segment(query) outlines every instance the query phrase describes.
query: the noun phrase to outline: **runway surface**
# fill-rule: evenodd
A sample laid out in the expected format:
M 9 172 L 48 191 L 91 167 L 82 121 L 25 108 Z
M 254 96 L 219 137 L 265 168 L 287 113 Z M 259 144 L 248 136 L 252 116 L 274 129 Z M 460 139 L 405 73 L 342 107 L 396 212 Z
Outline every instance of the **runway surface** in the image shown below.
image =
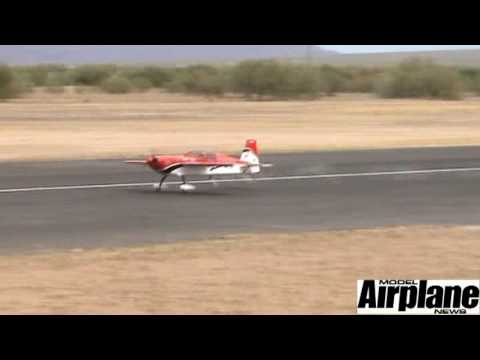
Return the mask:
M 149 184 L 158 181 L 158 176 L 146 168 L 124 165 L 120 160 L 0 164 L 0 253 L 40 251 L 54 249 L 69 249 L 142 245 L 204 238 L 226 234 L 252 232 L 289 232 L 332 229 L 343 229 L 412 224 L 480 224 L 480 148 L 419 149 L 378 151 L 334 152 L 265 156 L 262 161 L 276 164 L 274 168 L 268 169 L 254 182 L 243 181 L 223 182 L 215 189 L 212 184 L 198 184 L 197 192 L 183 195 L 174 184 L 167 193 L 154 193 Z

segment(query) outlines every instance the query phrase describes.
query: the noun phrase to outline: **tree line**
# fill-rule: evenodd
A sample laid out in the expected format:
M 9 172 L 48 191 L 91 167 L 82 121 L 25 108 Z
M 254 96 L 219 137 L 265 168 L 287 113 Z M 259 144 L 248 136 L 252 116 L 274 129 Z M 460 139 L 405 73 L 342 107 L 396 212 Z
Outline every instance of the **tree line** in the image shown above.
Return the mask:
M 157 88 L 171 92 L 212 96 L 222 96 L 228 94 L 236 94 L 251 99 L 316 99 L 323 96 L 333 96 L 339 93 L 374 93 L 383 98 L 425 98 L 454 100 L 461 99 L 467 91 L 480 94 L 480 68 L 462 68 L 443 66 L 424 59 L 411 59 L 396 66 L 375 68 L 296 64 L 274 61 L 247 61 L 231 66 L 220 66 L 200 65 L 181 68 L 167 68 L 156 66 L 139 67 L 111 65 L 86 65 L 71 68 L 59 65 L 45 65 L 17 67 L 0 66 L 0 99 L 15 98 L 32 91 L 35 87 L 42 87 L 53 93 L 60 93 L 68 86 L 74 86 L 77 90 L 94 87 L 111 94 L 125 94 L 131 92 L 145 91 Z

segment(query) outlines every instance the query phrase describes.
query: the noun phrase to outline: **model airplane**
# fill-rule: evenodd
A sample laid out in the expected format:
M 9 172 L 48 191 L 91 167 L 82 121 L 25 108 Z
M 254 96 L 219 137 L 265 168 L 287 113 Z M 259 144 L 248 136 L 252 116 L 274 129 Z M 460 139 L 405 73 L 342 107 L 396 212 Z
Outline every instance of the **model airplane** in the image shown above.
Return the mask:
M 179 187 L 183 192 L 195 191 L 195 186 L 187 183 L 187 176 L 206 176 L 213 181 L 215 176 L 236 175 L 243 175 L 248 176 L 260 173 L 263 168 L 273 166 L 270 164 L 260 164 L 257 140 L 247 140 L 244 150 L 239 158 L 219 153 L 195 152 L 197 151 L 190 152 L 183 155 L 169 156 L 160 156 L 154 155 L 150 156 L 145 160 L 137 160 L 127 161 L 126 163 L 131 164 L 148 166 L 156 172 L 162 175 L 160 183 L 154 185 L 155 191 L 161 191 L 166 189 L 165 182 L 168 177 L 172 175 L 182 178 L 183 184 Z

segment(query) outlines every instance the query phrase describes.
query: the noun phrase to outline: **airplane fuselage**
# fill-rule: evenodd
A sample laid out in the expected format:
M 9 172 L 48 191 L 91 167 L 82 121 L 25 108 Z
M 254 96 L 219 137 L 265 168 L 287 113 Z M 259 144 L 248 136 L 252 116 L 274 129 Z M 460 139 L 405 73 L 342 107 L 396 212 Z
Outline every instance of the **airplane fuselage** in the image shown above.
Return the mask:
M 161 182 L 153 187 L 158 191 L 161 191 L 166 179 L 170 176 L 176 176 L 182 178 L 183 184 L 180 188 L 185 191 L 189 191 L 195 189 L 195 187 L 187 183 L 187 177 L 196 176 L 206 176 L 213 180 L 217 176 L 242 175 L 251 175 L 261 173 L 261 168 L 269 165 L 260 163 L 258 149 L 256 140 L 248 140 L 240 157 L 235 157 L 219 153 L 213 153 L 194 151 L 188 153 L 184 155 L 168 156 L 159 156 L 153 155 L 149 157 L 145 161 L 139 160 L 126 161 L 131 164 L 146 165 L 156 172 L 162 175 Z
M 181 156 L 155 156 L 150 159 L 148 163 L 151 168 L 158 173 L 171 175 L 180 177 L 193 176 L 206 176 L 211 177 L 229 175 L 256 174 L 260 172 L 260 166 L 251 163 L 250 159 L 241 159 L 221 154 L 196 154 L 188 155 Z

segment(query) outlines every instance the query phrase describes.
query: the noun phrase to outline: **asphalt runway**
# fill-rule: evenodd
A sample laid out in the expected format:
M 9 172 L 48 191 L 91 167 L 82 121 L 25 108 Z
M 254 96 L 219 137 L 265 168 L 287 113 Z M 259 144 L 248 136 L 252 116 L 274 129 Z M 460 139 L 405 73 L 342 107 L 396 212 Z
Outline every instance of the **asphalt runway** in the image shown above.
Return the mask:
M 142 245 L 205 238 L 230 234 L 252 232 L 290 232 L 333 229 L 367 228 L 381 226 L 417 224 L 480 224 L 480 147 L 463 148 L 390 150 L 386 151 L 331 152 L 266 156 L 262 160 L 276 165 L 259 176 L 259 182 L 240 181 L 220 183 L 217 189 L 211 184 L 199 184 L 196 193 L 183 194 L 173 185 L 167 193 L 154 193 L 149 184 L 158 181 L 158 176 L 147 168 L 124 165 L 120 160 L 23 163 L 0 163 L 0 253 L 47 251 L 53 249 L 69 249 Z

